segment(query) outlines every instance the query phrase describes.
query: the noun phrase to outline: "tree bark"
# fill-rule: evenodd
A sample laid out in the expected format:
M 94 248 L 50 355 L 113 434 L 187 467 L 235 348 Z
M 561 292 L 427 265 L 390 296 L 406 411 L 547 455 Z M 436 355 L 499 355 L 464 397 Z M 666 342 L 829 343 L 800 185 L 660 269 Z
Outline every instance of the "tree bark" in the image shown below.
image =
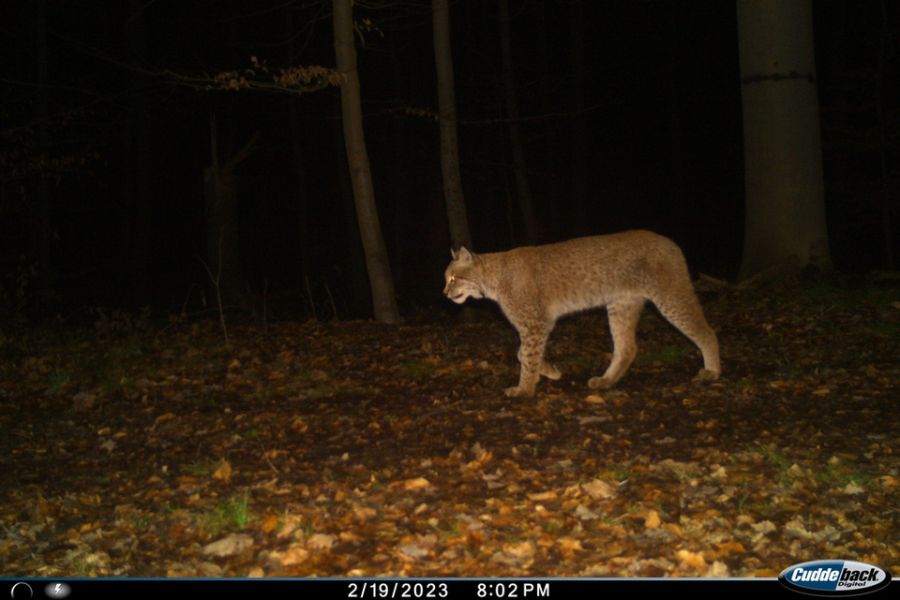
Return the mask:
M 336 113 L 333 122 L 333 134 L 337 151 L 335 163 L 338 198 L 343 221 L 343 229 L 346 241 L 347 271 L 347 286 L 350 294 L 349 305 L 349 313 L 355 315 L 372 314 L 371 291 L 367 274 L 365 253 L 360 237 L 359 223 L 356 212 L 352 183 L 347 176 L 349 169 L 345 148 L 340 101 L 336 106 Z
M 364 137 L 358 72 L 353 29 L 352 0 L 334 0 L 333 28 L 337 69 L 344 78 L 341 88 L 342 117 L 345 146 L 350 171 L 358 223 L 366 259 L 366 263 L 376 320 L 387 323 L 397 323 L 401 320 L 398 309 L 389 260 L 378 216 L 368 156 Z
M 246 306 L 247 298 L 245 294 L 239 236 L 237 178 L 232 170 L 251 153 L 256 141 L 255 137 L 243 148 L 224 162 L 220 160 L 215 119 L 211 117 L 211 165 L 204 170 L 207 231 L 207 265 L 212 279 L 211 284 L 217 288 L 217 293 L 225 306 Z
M 813 40 L 811 0 L 737 0 L 737 11 L 743 115 L 746 206 L 744 253 L 739 278 L 745 279 L 763 271 L 775 268 L 799 269 L 811 264 L 826 269 L 830 268 L 824 200 L 824 190 Z
M 432 0 L 433 22 L 433 39 L 437 79 L 440 131 L 441 162 L 444 194 L 451 240 L 451 245 L 459 245 L 471 248 L 471 239 L 461 181 L 457 132 L 457 115 L 455 98 L 454 77 L 450 35 L 449 0 Z
M 528 178 L 523 148 L 520 135 L 518 102 L 512 58 L 510 23 L 508 0 L 498 0 L 499 21 L 502 64 L 502 75 L 511 149 L 519 204 L 521 210 L 526 241 L 531 245 L 537 242 L 537 228 L 534 207 L 534 202 Z

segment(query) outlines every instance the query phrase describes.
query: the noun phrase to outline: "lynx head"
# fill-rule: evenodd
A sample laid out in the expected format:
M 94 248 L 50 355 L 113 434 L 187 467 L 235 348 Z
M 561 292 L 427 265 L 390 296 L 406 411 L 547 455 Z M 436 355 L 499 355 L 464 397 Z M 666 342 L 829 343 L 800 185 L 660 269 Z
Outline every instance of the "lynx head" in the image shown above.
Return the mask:
M 470 297 L 478 299 L 484 297 L 484 291 L 480 283 L 480 259 L 463 246 L 459 251 L 451 250 L 452 260 L 445 272 L 445 279 L 446 283 L 443 293 L 450 300 L 458 304 L 462 304 Z

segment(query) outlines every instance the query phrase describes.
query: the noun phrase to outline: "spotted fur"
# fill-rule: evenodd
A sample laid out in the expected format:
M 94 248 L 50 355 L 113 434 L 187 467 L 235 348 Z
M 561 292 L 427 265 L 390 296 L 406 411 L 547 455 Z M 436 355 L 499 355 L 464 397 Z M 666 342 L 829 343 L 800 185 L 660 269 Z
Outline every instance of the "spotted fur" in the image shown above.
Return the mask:
M 588 386 L 595 389 L 612 387 L 625 374 L 637 353 L 636 328 L 645 301 L 650 300 L 665 318 L 695 344 L 702 353 L 704 365 L 695 379 L 715 380 L 721 373 L 717 336 L 705 318 L 692 286 L 683 254 L 672 240 L 648 231 L 630 231 L 616 234 L 580 238 L 547 245 L 522 247 L 503 252 L 476 255 L 465 248 L 451 252 L 452 260 L 445 272 L 444 296 L 461 305 L 469 298 L 486 298 L 496 301 L 520 336 L 520 376 L 518 385 L 504 390 L 507 396 L 532 396 L 540 376 L 558 380 L 561 372 L 544 360 L 546 342 L 557 320 L 564 315 L 606 305 L 614 347 L 612 361 L 602 376 L 589 378 Z

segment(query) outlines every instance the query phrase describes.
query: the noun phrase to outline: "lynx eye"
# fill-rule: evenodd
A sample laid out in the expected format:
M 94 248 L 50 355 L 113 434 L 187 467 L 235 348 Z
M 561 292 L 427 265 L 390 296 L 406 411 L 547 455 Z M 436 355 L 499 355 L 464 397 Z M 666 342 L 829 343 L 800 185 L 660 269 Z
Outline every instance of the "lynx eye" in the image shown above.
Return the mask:
M 456 278 L 456 276 L 454 275 L 450 275 L 449 279 L 449 283 L 452 284 L 455 282 Z

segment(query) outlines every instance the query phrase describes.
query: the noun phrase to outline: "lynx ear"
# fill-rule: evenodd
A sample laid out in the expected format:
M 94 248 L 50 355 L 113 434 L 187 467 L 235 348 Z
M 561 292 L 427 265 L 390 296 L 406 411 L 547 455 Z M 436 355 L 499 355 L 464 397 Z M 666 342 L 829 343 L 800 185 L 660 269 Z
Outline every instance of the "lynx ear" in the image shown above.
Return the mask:
M 451 255 L 454 261 L 459 261 L 465 263 L 472 262 L 473 258 L 472 254 L 469 250 L 464 247 L 460 247 L 458 251 L 451 248 Z

